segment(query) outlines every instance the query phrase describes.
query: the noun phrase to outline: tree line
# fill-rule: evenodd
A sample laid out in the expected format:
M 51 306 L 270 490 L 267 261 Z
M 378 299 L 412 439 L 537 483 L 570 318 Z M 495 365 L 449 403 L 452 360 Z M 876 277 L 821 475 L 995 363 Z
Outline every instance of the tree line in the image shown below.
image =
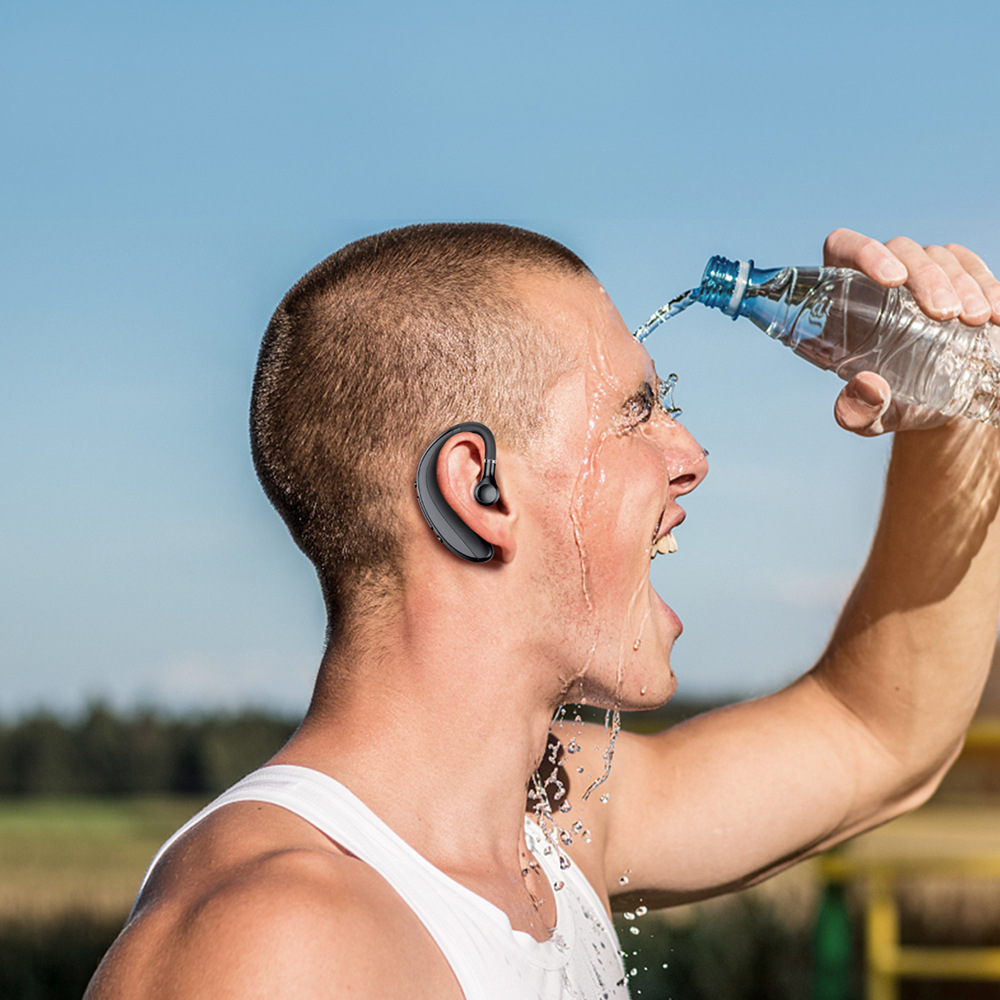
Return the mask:
M 42 710 L 13 721 L 0 720 L 0 796 L 185 794 L 216 795 L 269 759 L 291 735 L 298 722 L 286 716 L 255 710 L 181 717 L 151 708 L 118 713 L 104 703 L 94 703 L 74 719 Z M 673 701 L 659 711 L 647 713 L 623 713 L 622 727 L 642 731 L 659 729 L 713 706 L 709 703 Z M 565 714 L 569 720 L 580 714 L 586 722 L 604 723 L 604 712 L 592 708 L 571 707 Z
M 266 761 L 291 735 L 297 723 L 285 717 L 254 710 L 182 718 L 149 708 L 120 714 L 103 704 L 94 704 L 78 717 L 69 720 L 43 710 L 10 722 L 0 721 L 0 796 L 66 795 L 216 794 Z

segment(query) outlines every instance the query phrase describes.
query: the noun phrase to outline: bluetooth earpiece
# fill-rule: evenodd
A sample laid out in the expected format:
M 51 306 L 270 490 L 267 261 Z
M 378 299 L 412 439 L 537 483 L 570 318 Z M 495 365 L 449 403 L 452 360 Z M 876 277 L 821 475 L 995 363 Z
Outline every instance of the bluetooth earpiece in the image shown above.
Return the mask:
M 437 478 L 437 461 L 441 448 L 450 437 L 459 432 L 471 432 L 479 435 L 484 442 L 485 452 L 483 473 L 473 492 L 474 499 L 483 506 L 491 506 L 499 500 L 500 494 L 495 480 L 496 448 L 494 435 L 484 424 L 470 421 L 457 424 L 442 432 L 425 450 L 418 464 L 415 486 L 419 505 L 425 519 L 440 541 L 456 555 L 473 562 L 486 562 L 493 558 L 494 548 L 469 527 L 447 503 L 442 495 Z

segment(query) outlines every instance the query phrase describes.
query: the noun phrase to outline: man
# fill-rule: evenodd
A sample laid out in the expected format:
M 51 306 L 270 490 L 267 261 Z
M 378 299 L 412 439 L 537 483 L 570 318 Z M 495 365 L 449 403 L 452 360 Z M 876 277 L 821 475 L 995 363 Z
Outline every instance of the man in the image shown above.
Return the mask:
M 297 733 L 267 767 L 169 844 L 144 886 L 131 919 L 92 982 L 89 997 L 396 997 L 418 998 L 625 997 L 627 992 L 605 919 L 615 900 L 661 907 L 739 889 L 925 801 L 958 751 L 991 660 L 1000 596 L 997 430 L 960 420 L 896 435 L 883 515 L 869 558 L 828 648 L 805 676 L 771 697 L 713 712 L 654 736 L 618 735 L 564 720 L 554 726 L 562 747 L 548 741 L 553 711 L 564 701 L 627 709 L 658 707 L 675 691 L 668 657 L 681 624 L 648 583 L 650 555 L 669 549 L 684 514 L 679 502 L 707 473 L 705 453 L 659 403 L 657 373 L 596 280 L 574 254 L 540 236 L 495 225 L 443 225 L 394 231 L 347 246 L 296 284 L 276 313 L 262 347 L 251 414 L 255 460 L 266 490 L 317 569 L 329 612 L 328 641 L 309 712 Z M 873 241 L 841 229 L 826 240 L 826 263 L 858 268 L 884 284 L 907 283 L 930 316 L 1000 321 L 1000 285 L 970 250 Z M 463 560 L 439 542 L 422 517 L 413 486 L 419 457 L 438 433 L 472 420 L 495 432 L 498 502 L 484 506 L 472 496 L 487 460 L 485 439 L 472 429 L 447 436 L 432 467 L 444 502 L 495 551 L 486 564 Z M 891 401 L 885 381 L 866 373 L 845 386 L 835 412 L 843 427 L 863 435 L 907 427 L 922 417 Z

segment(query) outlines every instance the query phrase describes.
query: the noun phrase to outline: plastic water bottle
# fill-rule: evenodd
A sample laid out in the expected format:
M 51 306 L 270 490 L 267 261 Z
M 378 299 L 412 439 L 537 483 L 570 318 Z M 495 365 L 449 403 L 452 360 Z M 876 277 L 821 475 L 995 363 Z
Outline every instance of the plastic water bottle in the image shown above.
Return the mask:
M 940 323 L 925 315 L 906 288 L 885 288 L 855 270 L 843 268 L 805 268 L 757 269 L 751 261 L 733 261 L 715 255 L 706 266 L 701 285 L 688 296 L 735 318 L 741 315 L 816 366 L 830 370 L 846 380 L 862 371 L 875 371 L 887 380 L 896 398 L 953 416 L 959 415 L 1000 426 L 1000 329 L 990 323 L 973 328 L 956 319 Z

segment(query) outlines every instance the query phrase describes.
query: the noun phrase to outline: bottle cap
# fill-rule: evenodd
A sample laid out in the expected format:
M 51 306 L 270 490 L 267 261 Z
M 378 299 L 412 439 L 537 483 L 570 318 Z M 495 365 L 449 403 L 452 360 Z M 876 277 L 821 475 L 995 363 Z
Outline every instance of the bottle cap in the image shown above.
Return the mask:
M 719 309 L 732 318 L 736 319 L 746 291 L 753 266 L 753 261 L 730 260 L 721 256 L 713 256 L 709 261 L 704 271 L 701 285 L 697 291 L 697 298 L 707 306 Z

